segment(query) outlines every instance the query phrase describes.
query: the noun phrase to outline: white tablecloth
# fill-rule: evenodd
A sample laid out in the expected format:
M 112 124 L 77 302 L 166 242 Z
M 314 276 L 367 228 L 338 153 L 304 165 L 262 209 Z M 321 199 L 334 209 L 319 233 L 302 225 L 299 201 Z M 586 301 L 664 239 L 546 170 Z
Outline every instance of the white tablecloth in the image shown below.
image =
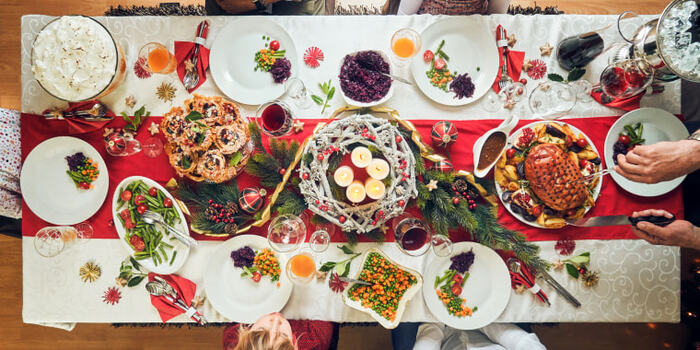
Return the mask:
M 582 302 L 583 306 L 576 310 L 548 287 L 544 286 L 552 302 L 551 308 L 541 305 L 529 295 L 514 294 L 498 322 L 678 322 L 680 310 L 680 252 L 678 248 L 653 246 L 639 240 L 577 241 L 577 252 L 590 251 L 592 258 L 591 268 L 601 272 L 598 287 L 586 288 L 560 270 L 553 275 Z M 118 305 L 106 305 L 100 298 L 106 288 L 113 285 L 121 261 L 129 254 L 118 240 L 96 239 L 49 259 L 40 256 L 34 251 L 32 238 L 23 238 L 23 320 L 28 323 L 75 322 L 160 322 L 143 287 L 122 289 L 123 298 Z M 337 82 L 338 62 L 345 53 L 361 49 L 388 49 L 391 34 L 399 28 L 410 27 L 420 32 L 440 17 L 424 16 L 398 17 L 272 17 L 293 36 L 299 55 L 309 46 L 319 46 L 327 57 L 318 69 L 301 66 L 300 76 L 313 93 L 319 93 L 315 83 L 332 79 Z M 539 47 L 546 42 L 555 45 L 563 37 L 601 27 L 614 22 L 616 16 L 515 16 L 495 15 L 487 17 L 475 16 L 470 20 L 481 21 L 493 31 L 499 23 L 519 39 L 514 49 L 526 51 L 526 59 L 540 58 Z M 98 19 L 107 26 L 127 54 L 127 67 L 132 67 L 138 49 L 146 42 L 159 41 L 172 46 L 173 40 L 192 40 L 199 17 L 116 17 Z M 129 72 L 123 84 L 104 100 L 114 112 L 131 111 L 124 103 L 125 97 L 132 95 L 137 99 L 136 109 L 143 104 L 157 116 L 180 104 L 188 96 L 174 74 L 141 80 Z M 307 286 L 296 287 L 283 313 L 288 317 L 350 322 L 372 321 L 367 315 L 344 306 L 339 295 L 331 293 L 324 283 L 313 283 Z M 397 109 L 403 117 L 411 119 L 467 119 L 503 118 L 504 112 L 491 114 L 485 111 L 480 102 L 464 107 L 446 107 L 433 103 L 413 87 L 398 83 L 393 97 L 385 105 Z M 33 78 L 30 64 L 31 44 L 36 34 L 53 17 L 32 15 L 22 17 L 22 111 L 38 113 L 49 107 L 63 105 L 43 91 Z M 207 258 L 218 243 L 204 242 L 192 252 L 187 263 L 179 273 L 201 286 Z M 667 84 L 664 94 L 644 97 L 641 105 L 660 107 L 674 113 L 680 112 L 680 83 Z M 604 107 L 590 100 L 578 101 L 570 115 L 580 117 L 619 115 L 620 111 Z M 435 321 L 419 294 L 408 305 L 403 321 Z M 102 267 L 103 277 L 91 284 L 84 284 L 78 277 L 78 267 L 92 258 Z M 426 258 L 412 258 L 401 254 L 392 243 L 381 246 L 392 258 L 407 266 L 422 271 Z M 155 99 L 155 88 L 164 81 L 168 81 L 178 88 L 175 100 L 170 104 Z M 208 43 L 209 47 L 219 31 L 237 17 L 209 17 L 211 27 Z M 584 78 L 595 83 L 606 63 L 600 58 L 590 65 Z M 220 91 L 210 77 L 196 92 L 207 95 L 221 95 Z M 544 259 L 555 259 L 554 242 L 539 242 Z M 206 302 L 203 311 L 210 321 L 227 321 Z M 298 113 L 304 117 L 320 117 L 316 105 Z M 544 57 L 551 72 L 562 72 L 553 57 Z M 335 260 L 340 254 L 338 249 L 330 248 L 321 260 Z M 514 111 L 525 117 L 533 115 L 522 102 Z M 342 105 L 342 98 L 336 93 L 331 110 Z M 244 114 L 253 115 L 255 106 L 242 106 Z M 362 243 L 356 249 L 363 252 L 373 244 Z M 179 316 L 173 322 L 186 322 L 185 316 Z M 537 84 L 531 81 L 528 86 L 531 90 Z

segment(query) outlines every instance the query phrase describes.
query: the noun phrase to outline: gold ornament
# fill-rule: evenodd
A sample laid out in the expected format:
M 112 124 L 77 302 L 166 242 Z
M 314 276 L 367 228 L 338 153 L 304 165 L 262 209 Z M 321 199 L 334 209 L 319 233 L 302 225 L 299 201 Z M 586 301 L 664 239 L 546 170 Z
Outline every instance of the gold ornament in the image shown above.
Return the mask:
M 200 295 L 194 297 L 191 303 L 191 307 L 198 308 L 202 306 L 203 306 L 205 299 L 206 298 Z
M 526 60 L 522 67 L 522 69 L 525 73 L 526 72 L 530 70 L 533 66 L 530 60 Z
M 508 37 L 507 35 L 507 42 L 508 46 L 512 48 L 515 44 L 517 41 L 517 40 L 514 34 L 511 33 Z
M 173 178 L 172 178 L 166 183 L 165 187 L 170 190 L 175 189 L 179 186 L 178 185 L 177 181 Z
M 540 47 L 541 55 L 542 56 L 550 56 L 552 52 L 553 48 L 549 43 L 544 43 L 546 44 Z
M 123 288 L 127 285 L 128 281 L 127 280 L 123 278 L 117 277 L 115 280 L 116 284 Z
M 294 131 L 295 133 L 299 133 L 303 131 L 304 126 L 304 122 L 298 121 L 300 120 L 295 120 L 293 124 Z
M 315 274 L 316 279 L 319 281 L 324 281 L 326 278 L 328 274 L 327 270 L 326 272 L 317 271 Z
M 596 271 L 586 271 L 581 277 L 583 282 L 586 287 L 592 287 L 596 286 L 599 280 L 599 273 Z
M 194 71 L 195 69 L 195 67 L 191 59 L 187 59 L 184 63 L 186 73 L 187 72 Z
M 101 275 L 101 268 L 93 261 L 87 261 L 84 265 L 80 267 L 79 272 L 80 279 L 84 282 L 93 282 L 97 280 Z
M 437 181 L 433 179 L 434 180 L 430 180 L 430 181 L 426 186 L 429 192 L 433 192 L 431 191 L 437 189 Z
M 103 133 L 103 137 L 106 137 L 115 131 L 114 130 L 113 128 L 104 128 Z
M 129 108 L 133 108 L 135 106 L 136 102 L 135 96 L 131 95 L 125 98 L 125 105 L 129 107 Z
M 148 132 L 149 131 L 151 135 L 154 135 L 159 133 L 159 126 L 156 122 L 152 122 L 148 128 Z
M 176 90 L 175 88 L 171 83 L 167 82 L 163 82 L 157 89 L 157 90 L 156 94 L 159 99 L 165 102 L 170 102 L 174 99 Z

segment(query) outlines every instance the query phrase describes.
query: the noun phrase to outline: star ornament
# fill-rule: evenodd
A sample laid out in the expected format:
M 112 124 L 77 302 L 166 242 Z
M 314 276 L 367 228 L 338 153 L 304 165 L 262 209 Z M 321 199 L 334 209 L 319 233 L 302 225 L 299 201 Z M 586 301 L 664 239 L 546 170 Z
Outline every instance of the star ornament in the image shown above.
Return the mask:
M 548 42 L 544 45 L 540 47 L 541 55 L 542 56 L 550 56 L 552 52 L 553 48 L 553 46 L 551 46 Z
M 533 66 L 533 65 L 530 60 L 526 60 L 522 67 L 522 70 L 526 72 L 528 72 Z
M 508 46 L 512 48 L 516 44 L 517 40 L 514 34 L 511 33 L 511 34 L 507 36 L 507 42 Z
M 293 124 L 294 132 L 297 133 L 301 133 L 303 130 L 304 126 L 304 122 L 298 121 L 300 120 L 295 120 Z
M 157 123 L 155 122 L 153 122 L 149 125 L 148 130 L 151 135 L 155 135 L 159 133 L 159 128 Z
M 188 59 L 184 61 L 185 71 L 187 72 L 194 71 L 195 69 L 194 62 L 193 64 L 192 59 Z
M 437 181 L 433 179 L 434 180 L 430 180 L 430 181 L 426 186 L 429 192 L 433 192 L 431 191 L 437 189 Z

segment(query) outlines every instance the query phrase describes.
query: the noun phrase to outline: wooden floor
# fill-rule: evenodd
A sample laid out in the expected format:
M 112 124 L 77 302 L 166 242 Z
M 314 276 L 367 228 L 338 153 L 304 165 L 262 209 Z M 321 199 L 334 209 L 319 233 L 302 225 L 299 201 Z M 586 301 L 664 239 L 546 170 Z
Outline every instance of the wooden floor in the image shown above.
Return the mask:
M 0 236 L 0 254 L 2 266 L 0 272 L 0 349 L 85 349 L 150 349 L 221 349 L 221 328 L 115 328 L 105 324 L 81 324 L 72 332 L 32 325 L 23 324 L 21 316 L 22 300 L 22 285 L 21 240 Z M 152 5 L 158 1 L 136 0 L 1 0 L 0 8 L 0 107 L 20 109 L 20 72 L 18 68 L 20 59 L 20 17 L 25 14 L 47 14 L 51 15 L 72 14 L 100 15 L 111 5 Z M 684 325 L 657 325 L 635 324 L 614 325 L 602 324 L 562 324 L 555 327 L 536 326 L 535 330 L 543 341 L 551 349 L 683 349 L 688 335 Z M 540 0 L 536 2 L 540 6 L 556 5 L 566 13 L 591 14 L 613 14 L 630 9 L 643 14 L 661 13 L 667 2 L 662 0 Z M 345 327 L 341 330 L 340 349 L 386 349 L 391 343 L 388 332 L 378 328 L 366 328 Z M 512 0 L 511 3 L 526 6 L 535 4 L 530 0 Z M 203 0 L 180 0 L 184 4 L 203 3 Z

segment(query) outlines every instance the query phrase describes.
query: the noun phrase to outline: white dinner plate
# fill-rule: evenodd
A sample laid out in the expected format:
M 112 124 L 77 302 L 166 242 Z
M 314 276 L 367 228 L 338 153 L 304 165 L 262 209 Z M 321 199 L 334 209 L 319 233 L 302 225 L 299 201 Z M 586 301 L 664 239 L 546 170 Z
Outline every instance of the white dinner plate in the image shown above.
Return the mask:
M 60 136 L 43 141 L 30 152 L 23 165 L 20 177 L 20 185 L 24 200 L 29 207 L 37 216 L 43 220 L 56 225 L 73 225 L 86 220 L 94 215 L 103 204 L 107 194 L 109 183 L 109 174 L 105 163 L 97 150 L 85 141 L 74 137 Z M 78 189 L 73 181 L 67 174 L 68 166 L 65 157 L 80 152 L 98 163 L 99 174 L 97 180 L 93 182 L 94 188 L 87 190 Z
M 256 105 L 271 101 L 281 96 L 285 91 L 285 83 L 279 84 L 275 83 L 270 72 L 255 71 L 256 63 L 254 59 L 255 53 L 264 48 L 265 41 L 262 36 L 269 36 L 271 41 L 276 40 L 280 42 L 280 50 L 286 50 L 285 57 L 290 61 L 292 77 L 296 75 L 298 62 L 296 49 L 293 40 L 285 30 L 275 22 L 261 17 L 241 17 L 233 21 L 219 32 L 211 48 L 210 60 L 211 74 L 214 81 L 221 91 L 230 98 L 242 104 Z
M 470 275 L 466 281 L 460 296 L 466 300 L 466 306 L 471 308 L 478 307 L 472 316 L 458 317 L 450 315 L 445 306 L 437 295 L 434 283 L 436 276 L 441 276 L 451 265 L 450 257 L 439 257 L 432 255 L 424 274 L 423 294 L 426 305 L 431 312 L 440 322 L 457 329 L 469 330 L 481 328 L 493 322 L 501 315 L 508 303 L 511 293 L 511 281 L 508 269 L 500 256 L 492 249 L 475 242 L 460 242 L 453 245 L 453 256 L 473 249 L 474 255 L 474 262 L 468 271 Z
M 649 145 L 665 141 L 676 141 L 686 139 L 689 135 L 688 131 L 678 118 L 667 111 L 656 108 L 641 108 L 625 114 L 615 122 L 608 132 L 605 142 L 604 151 L 605 161 L 609 168 L 613 168 L 615 164 L 613 160 L 613 146 L 618 139 L 619 135 L 624 129 L 625 125 L 641 122 L 643 126 L 642 137 L 645 140 L 644 145 Z M 684 179 L 685 175 L 672 180 L 651 184 L 640 183 L 628 179 L 613 171 L 611 175 L 614 181 L 625 190 L 638 196 L 651 197 L 662 195 L 671 191 L 677 187 Z
M 213 307 L 222 315 L 232 321 L 243 323 L 252 323 L 262 316 L 272 312 L 278 312 L 285 306 L 291 294 L 293 287 L 285 272 L 286 258 L 281 254 L 275 252 L 281 267 L 280 280 L 280 287 L 276 287 L 276 282 L 271 282 L 270 277 L 265 276 L 257 283 L 248 278 L 244 278 L 240 276 L 243 270 L 234 266 L 230 255 L 232 251 L 247 246 L 257 251 L 270 247 L 266 239 L 255 235 L 240 235 L 223 242 L 210 257 L 204 276 L 204 286 L 206 294 Z
M 456 106 L 466 105 L 480 98 L 490 89 L 497 76 L 499 60 L 498 51 L 495 40 L 495 34 L 490 32 L 488 21 L 479 16 L 471 16 L 467 17 L 453 17 L 437 21 L 425 29 L 421 35 L 421 40 L 423 44 L 422 51 L 412 59 L 411 70 L 414 80 L 421 91 L 432 100 L 443 105 Z M 446 40 L 442 49 L 450 58 L 446 65 L 451 71 L 459 74 L 468 73 L 475 86 L 474 94 L 468 98 L 457 99 L 452 91 L 446 92 L 432 85 L 426 73 L 430 68 L 430 62 L 426 63 L 423 59 L 423 52 L 428 49 L 435 51 L 442 40 Z
M 509 136 L 507 147 L 511 147 L 515 144 L 516 138 L 520 136 L 524 128 L 533 128 L 539 124 L 556 123 L 562 125 L 568 125 L 569 127 L 576 135 L 581 134 L 585 137 L 592 150 L 598 155 L 599 159 L 601 156 L 591 139 L 584 133 L 581 130 L 570 124 L 559 121 L 538 121 L 525 125 L 518 129 Z M 550 229 L 550 228 L 540 225 L 535 221 L 528 221 L 524 219 L 522 215 L 513 212 L 508 204 L 504 202 L 502 197 L 503 191 L 498 183 L 497 184 L 494 178 L 494 183 L 496 188 L 497 194 L 501 202 L 509 213 L 522 222 L 531 226 L 544 229 Z M 594 200 L 597 201 L 602 188 L 602 184 L 606 177 L 602 177 L 595 187 L 593 195 Z M 600 170 L 605 169 L 605 163 L 601 157 L 601 163 L 599 167 Z M 589 212 L 592 207 L 586 207 L 584 214 Z
M 114 225 L 121 241 L 128 251 L 133 257 L 134 251 L 124 238 L 126 231 L 121 223 L 117 209 L 120 193 L 120 189 L 125 188 L 134 181 L 142 180 L 149 188 L 154 187 L 161 191 L 165 197 L 170 198 L 177 213 L 180 218 L 180 222 L 174 224 L 173 227 L 186 235 L 190 235 L 186 219 L 175 199 L 168 191 L 154 180 L 140 176 L 132 176 L 124 179 L 118 184 L 113 194 L 112 203 L 112 212 Z M 150 271 L 160 274 L 171 274 L 177 272 L 183 266 L 189 255 L 191 248 L 176 239 L 168 239 L 174 235 L 167 233 L 165 229 L 157 225 L 156 230 L 163 233 L 167 243 L 173 246 L 173 250 L 167 251 L 171 258 L 174 251 L 178 251 L 172 264 L 167 261 L 156 265 L 151 258 L 139 260 L 140 264 Z M 122 210 L 128 206 L 123 205 Z

